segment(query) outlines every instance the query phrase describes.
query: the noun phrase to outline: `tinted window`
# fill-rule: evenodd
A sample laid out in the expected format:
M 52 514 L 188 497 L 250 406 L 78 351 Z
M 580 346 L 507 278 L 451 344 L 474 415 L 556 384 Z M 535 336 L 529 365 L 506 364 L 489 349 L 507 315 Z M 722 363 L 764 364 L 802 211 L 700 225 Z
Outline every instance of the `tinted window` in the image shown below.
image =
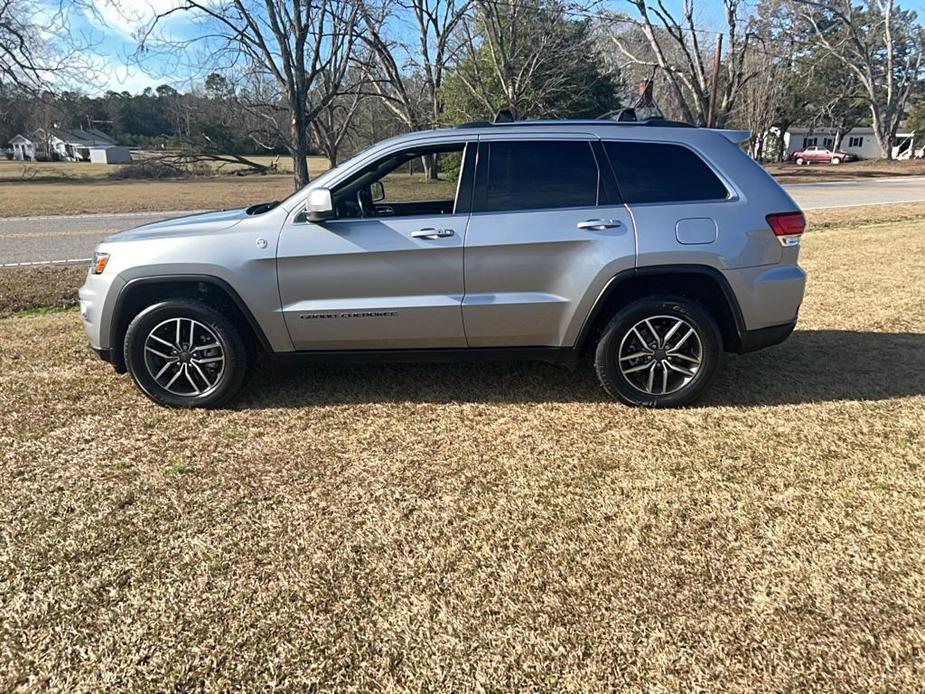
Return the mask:
M 605 146 L 616 176 L 622 195 L 627 203 L 648 203 L 711 200 L 720 200 L 729 197 L 725 187 L 698 155 L 685 147 L 677 145 L 634 142 L 606 142 Z
M 475 211 L 497 211 L 589 206 L 597 205 L 599 171 L 589 142 L 577 141 L 549 142 L 540 141 L 520 141 L 516 142 L 492 142 L 483 144 L 484 164 L 480 168 L 480 185 L 476 197 Z

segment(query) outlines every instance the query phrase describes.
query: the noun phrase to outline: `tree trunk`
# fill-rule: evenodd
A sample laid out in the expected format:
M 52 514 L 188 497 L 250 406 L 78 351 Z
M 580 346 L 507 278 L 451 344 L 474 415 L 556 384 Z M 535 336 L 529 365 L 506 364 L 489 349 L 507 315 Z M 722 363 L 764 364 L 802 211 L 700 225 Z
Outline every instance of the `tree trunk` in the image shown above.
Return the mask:
M 787 143 L 785 141 L 785 136 L 792 122 L 788 121 L 784 121 L 778 124 L 778 130 L 779 134 L 776 143 L 776 161 L 781 162 L 785 160 Z
M 422 157 L 424 172 L 425 180 L 436 181 L 439 173 L 435 155 L 431 154 L 427 154 Z
M 295 190 L 299 190 L 309 183 L 310 179 L 307 158 L 309 151 L 309 139 L 305 119 L 304 106 L 302 100 L 294 99 L 291 105 L 291 141 L 289 149 L 293 162 L 293 174 Z
M 871 107 L 872 123 L 874 133 L 881 151 L 881 157 L 888 160 L 892 160 L 892 144 L 888 126 L 884 122 L 876 108 Z

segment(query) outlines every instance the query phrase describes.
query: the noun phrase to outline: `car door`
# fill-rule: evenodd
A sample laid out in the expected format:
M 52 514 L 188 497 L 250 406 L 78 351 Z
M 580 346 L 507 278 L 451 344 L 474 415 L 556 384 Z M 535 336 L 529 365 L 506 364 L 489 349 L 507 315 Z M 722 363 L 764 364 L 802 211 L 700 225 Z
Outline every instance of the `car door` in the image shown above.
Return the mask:
M 598 161 L 602 152 L 595 136 L 578 133 L 509 133 L 481 135 L 473 207 L 465 242 L 465 297 L 463 303 L 463 317 L 469 347 L 568 346 L 574 341 L 584 318 L 605 285 L 617 273 L 635 266 L 634 228 L 631 217 L 617 198 L 612 176 Z
M 466 346 L 461 314 L 463 291 L 463 241 L 468 218 L 475 151 L 460 141 L 421 156 L 438 156 L 447 151 L 456 156 L 455 169 L 430 180 L 418 170 L 408 173 L 402 168 L 378 178 L 378 161 L 331 191 L 339 217 L 322 223 L 307 223 L 302 215 L 295 214 L 281 233 L 278 251 L 278 279 L 282 310 L 295 350 L 320 350 L 422 348 L 449 348 Z M 386 199 L 373 201 L 377 181 L 385 184 Z M 388 199 L 390 185 L 397 193 L 394 200 Z M 388 156 L 406 156 L 410 151 Z

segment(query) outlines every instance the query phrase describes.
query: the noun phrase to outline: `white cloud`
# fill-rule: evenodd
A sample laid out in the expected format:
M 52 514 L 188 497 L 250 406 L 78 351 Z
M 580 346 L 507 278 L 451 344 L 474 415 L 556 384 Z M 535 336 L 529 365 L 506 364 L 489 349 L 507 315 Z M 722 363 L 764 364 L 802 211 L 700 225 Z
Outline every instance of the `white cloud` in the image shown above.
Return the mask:
M 181 0 L 111 0 L 107 2 L 94 4 L 94 10 L 106 25 L 110 28 L 121 32 L 128 36 L 135 36 L 139 30 L 149 26 L 156 16 L 177 7 L 182 4 Z

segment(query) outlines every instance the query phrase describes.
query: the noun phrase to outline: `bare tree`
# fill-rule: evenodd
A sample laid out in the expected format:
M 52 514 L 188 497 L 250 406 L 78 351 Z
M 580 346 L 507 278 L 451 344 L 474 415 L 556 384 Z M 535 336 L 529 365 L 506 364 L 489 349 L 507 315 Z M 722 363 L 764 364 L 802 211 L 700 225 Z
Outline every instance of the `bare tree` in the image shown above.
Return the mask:
M 353 126 L 353 122 L 363 100 L 368 96 L 364 93 L 365 73 L 359 69 L 352 69 L 349 74 L 349 78 L 345 84 L 336 83 L 328 78 L 327 74 L 322 75 L 318 90 L 312 94 L 312 101 L 327 104 L 318 110 L 316 118 L 312 121 L 312 130 L 316 144 L 328 159 L 331 167 L 337 166 L 341 149 Z
M 364 4 L 364 26 L 360 36 L 370 50 L 369 77 L 376 94 L 382 98 L 389 109 L 411 130 L 433 127 L 440 122 L 443 109 L 441 90 L 448 64 L 453 60 L 455 48 L 452 40 L 457 30 L 471 8 L 473 0 L 385 0 L 380 5 Z M 389 35 L 389 18 L 398 14 L 413 21 L 416 33 L 414 38 L 406 41 Z
M 861 85 L 863 98 L 868 106 L 874 131 L 883 157 L 889 159 L 893 157 L 892 146 L 900 122 L 903 118 L 911 91 L 921 78 L 925 37 L 914 12 L 904 11 L 894 4 L 894 0 L 869 0 L 858 6 L 850 0 L 794 0 L 794 12 L 810 26 L 819 47 L 856 76 Z
M 0 0 L 0 86 L 13 87 L 34 95 L 51 88 L 53 83 L 64 83 L 76 77 L 82 86 L 96 79 L 98 66 L 88 57 L 92 42 L 88 36 L 72 29 L 71 16 L 74 11 L 93 12 L 93 4 L 81 0 L 61 1 L 41 6 L 37 3 L 26 0 Z
M 716 41 L 723 40 L 725 57 L 720 65 L 722 78 L 715 104 L 715 123 L 721 125 L 728 119 L 739 97 L 750 81 L 762 72 L 765 65 L 762 61 L 749 59 L 754 37 L 747 29 L 748 19 L 743 0 L 722 0 L 724 26 L 721 38 L 699 27 L 696 20 L 698 14 L 695 0 L 683 0 L 679 12 L 672 12 L 662 0 L 651 4 L 645 0 L 627 0 L 637 11 L 639 19 L 630 19 L 624 16 L 603 15 L 601 20 L 615 24 L 611 37 L 618 51 L 629 64 L 659 69 L 682 118 L 689 123 L 707 125 L 711 95 L 711 79 Z M 637 28 L 642 35 L 641 42 L 636 31 L 622 31 L 628 23 Z
M 228 65 L 262 79 L 263 87 L 274 86 L 263 105 L 267 111 L 266 124 L 279 124 L 276 112 L 282 104 L 289 122 L 281 134 L 293 161 L 294 183 L 297 189 L 309 182 L 307 157 L 310 152 L 310 130 L 312 122 L 336 95 L 337 90 L 325 90 L 326 96 L 315 102 L 310 98 L 319 80 L 326 79 L 337 85 L 344 79 L 353 49 L 358 5 L 352 0 L 181 0 L 177 6 L 158 15 L 143 34 L 143 42 L 172 43 L 169 37 L 156 38 L 154 32 L 165 17 L 180 12 L 190 12 L 209 26 L 198 38 L 210 47 L 214 56 L 223 58 Z
M 509 109 L 517 118 L 543 116 L 568 116 L 593 108 L 595 116 L 613 108 L 614 77 L 603 73 L 588 21 L 575 21 L 572 7 L 556 0 L 476 0 L 477 13 L 463 24 L 460 39 L 463 44 L 462 60 L 454 67 L 453 78 L 468 95 L 466 110 L 489 116 L 501 109 Z

